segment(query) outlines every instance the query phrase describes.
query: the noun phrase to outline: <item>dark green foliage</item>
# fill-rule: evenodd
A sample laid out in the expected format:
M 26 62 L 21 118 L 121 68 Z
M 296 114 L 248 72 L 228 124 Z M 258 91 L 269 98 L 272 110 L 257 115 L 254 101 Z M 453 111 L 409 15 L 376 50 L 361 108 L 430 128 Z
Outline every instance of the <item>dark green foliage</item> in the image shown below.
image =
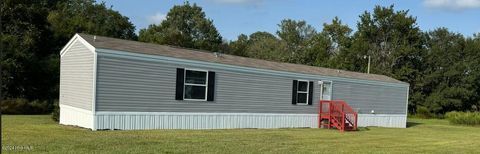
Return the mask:
M 450 123 L 454 124 L 467 125 L 476 126 L 480 126 L 480 112 L 460 112 L 452 111 L 454 112 L 450 112 L 446 113 L 446 118 Z
M 213 21 L 207 18 L 201 7 L 200 7 L 195 4 L 191 5 L 187 2 L 183 5 L 175 5 L 167 14 L 166 20 L 162 21 L 159 25 L 151 24 L 148 28 L 139 30 L 139 41 L 171 45 L 189 48 L 201 49 L 211 51 L 220 51 L 222 43 L 222 38 L 213 24 Z
M 278 39 L 273 35 L 267 32 L 255 32 L 249 36 L 250 40 L 249 41 L 249 46 L 245 51 L 247 56 L 249 57 L 268 60 L 277 61 L 283 62 L 288 61 L 289 54 L 290 54 L 287 50 L 287 44 L 284 42 Z
M 135 28 L 131 22 L 130 22 L 128 17 L 123 16 L 118 12 L 106 7 L 104 2 L 96 4 L 94 0 L 70 0 L 66 2 L 57 4 L 57 9 L 50 11 L 46 20 L 50 23 L 50 29 L 55 32 L 54 36 L 63 41 L 70 39 L 74 33 L 85 33 L 118 38 L 135 40 L 137 36 L 134 32 Z M 62 47 L 64 44 L 61 44 Z
M 416 114 L 415 116 L 419 118 L 432 118 L 433 116 L 429 109 L 425 107 L 421 106 L 418 106 L 416 110 Z
M 267 60 L 284 62 L 288 61 L 289 55 L 291 54 L 287 49 L 287 44 L 276 37 L 274 35 L 267 32 L 256 32 L 247 36 L 243 34 L 239 36 L 237 40 L 229 43 L 229 48 L 227 53 L 240 56 L 253 57 L 251 58 L 263 59 Z
M 307 43 L 311 38 L 315 36 L 316 30 L 312 26 L 307 24 L 305 21 L 301 20 L 302 21 L 297 21 L 289 19 L 284 19 L 286 20 L 282 20 L 280 24 L 278 24 L 279 28 L 277 34 L 282 41 L 286 44 L 286 49 L 290 55 L 286 55 L 288 59 L 288 62 L 295 63 L 302 63 L 307 47 L 308 49 Z
M 323 29 L 322 33 L 325 33 L 332 43 L 332 49 L 329 54 L 334 54 L 334 55 L 338 54 L 344 50 L 349 48 L 351 44 L 351 40 L 350 36 L 352 31 L 347 25 L 342 24 L 341 20 L 337 17 L 336 17 L 332 20 L 332 24 L 324 23 L 323 25 Z
M 317 34 L 316 34 L 311 38 L 305 42 L 306 47 L 304 53 L 300 53 L 295 57 L 292 59 L 296 59 L 297 63 L 298 63 L 315 66 L 331 67 L 329 62 L 333 56 L 333 54 L 329 51 L 331 51 L 333 47 L 331 46 L 332 42 L 325 33 L 319 33 Z
M 240 56 L 247 56 L 247 55 L 246 51 L 249 45 L 249 39 L 247 35 L 243 34 L 242 34 L 238 36 L 237 40 L 232 42 L 228 45 L 229 49 L 229 54 Z
M 416 18 L 412 16 L 408 15 L 408 11 L 395 11 L 393 5 L 389 7 L 384 7 L 376 6 L 373 11 L 374 13 L 366 12 L 360 16 L 360 20 L 357 25 L 359 30 L 354 34 L 353 41 L 352 50 L 358 53 L 353 59 L 357 58 L 359 62 L 366 62 L 366 60 L 360 60 L 365 55 L 370 55 L 372 58 L 372 65 L 371 72 L 375 73 L 388 75 L 400 79 L 405 77 L 403 76 L 411 76 L 415 79 L 415 74 L 408 69 L 418 69 L 422 63 L 418 61 L 422 58 L 422 34 L 416 23 Z M 366 63 L 357 63 L 358 66 L 364 66 Z M 360 67 L 355 67 L 360 71 L 365 71 Z
M 2 112 L 5 106 L 5 113 L 18 114 L 22 113 L 29 114 L 37 114 L 50 112 L 51 108 L 47 110 L 42 107 L 46 102 L 49 107 L 54 100 L 58 99 L 59 85 L 59 53 L 61 49 L 75 33 L 86 33 L 128 39 L 136 39 L 135 28 L 128 18 L 123 16 L 116 11 L 106 7 L 104 3 L 97 4 L 92 0 L 38 0 L 34 1 L 26 0 L 5 0 L 1 2 L 1 29 L 0 42 L 2 51 L 1 54 L 1 74 L 2 86 L 1 85 Z
M 10 99 L 2 100 L 1 107 L 1 113 L 4 114 L 46 114 L 51 112 L 52 110 L 52 105 L 50 102 L 37 100 L 31 101 L 28 100 L 23 98 L 17 98 L 15 99 Z
M 328 45 L 327 52 L 322 61 L 317 61 L 315 66 L 324 66 L 342 69 L 354 69 L 348 66 L 353 62 L 349 55 L 353 53 L 348 50 L 350 49 L 352 40 L 351 35 L 352 30 L 346 25 L 342 24 L 341 20 L 337 17 L 335 17 L 330 24 L 326 23 L 323 24 L 323 29 L 322 34 L 325 35 L 329 42 L 322 43 Z M 328 63 L 324 62 L 328 59 Z M 322 52 L 324 51 L 319 51 Z
M 477 53 L 467 53 L 464 48 L 465 48 L 467 41 L 462 35 L 450 32 L 446 28 L 441 28 L 428 33 L 427 47 L 429 48 L 429 52 L 426 57 L 425 63 L 426 65 L 423 78 L 420 82 L 423 86 L 420 92 L 427 94 L 423 103 L 426 106 L 433 112 L 443 114 L 447 112 L 457 110 L 464 111 L 471 110 L 473 105 L 478 105 L 478 92 L 476 95 L 477 88 L 474 81 L 479 79 L 478 73 L 472 72 L 472 69 L 478 69 L 480 63 L 474 64 L 472 62 L 477 61 L 469 56 L 478 56 L 479 49 L 475 49 Z
M 2 50 L 1 55 L 1 61 L 2 99 L 9 98 L 25 98 L 33 100 L 38 99 L 42 100 L 56 97 L 58 91 L 55 90 L 57 72 L 55 72 L 56 68 L 45 68 L 44 66 L 49 64 L 55 57 L 49 56 L 55 52 L 49 47 L 50 43 L 43 40 L 50 40 L 52 33 L 46 28 L 48 24 L 45 19 L 51 9 L 52 4 L 54 6 L 56 2 L 52 1 L 41 0 L 34 2 L 26 0 L 6 0 L 1 2 L 1 16 L 2 28 L 0 38 Z

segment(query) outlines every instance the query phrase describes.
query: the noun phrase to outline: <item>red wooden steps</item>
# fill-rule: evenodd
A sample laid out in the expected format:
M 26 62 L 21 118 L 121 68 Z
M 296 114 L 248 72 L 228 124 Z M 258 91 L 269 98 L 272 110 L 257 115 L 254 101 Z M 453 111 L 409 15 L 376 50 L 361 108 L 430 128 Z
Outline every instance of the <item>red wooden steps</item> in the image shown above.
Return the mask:
M 330 129 L 332 127 L 337 129 L 341 131 L 341 132 L 346 131 L 350 131 L 357 130 L 358 113 L 353 110 L 345 101 L 341 100 L 321 100 L 319 104 L 319 116 L 318 118 L 319 128 L 325 127 Z

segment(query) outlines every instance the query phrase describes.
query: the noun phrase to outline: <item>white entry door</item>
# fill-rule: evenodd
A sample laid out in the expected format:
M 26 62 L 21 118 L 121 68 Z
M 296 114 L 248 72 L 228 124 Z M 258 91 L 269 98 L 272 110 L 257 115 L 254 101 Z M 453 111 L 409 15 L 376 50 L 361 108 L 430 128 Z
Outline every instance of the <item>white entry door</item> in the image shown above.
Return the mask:
M 332 82 L 330 81 L 320 81 L 320 88 L 321 86 L 320 95 L 320 99 L 323 100 L 330 100 L 332 99 L 331 95 L 332 97 Z

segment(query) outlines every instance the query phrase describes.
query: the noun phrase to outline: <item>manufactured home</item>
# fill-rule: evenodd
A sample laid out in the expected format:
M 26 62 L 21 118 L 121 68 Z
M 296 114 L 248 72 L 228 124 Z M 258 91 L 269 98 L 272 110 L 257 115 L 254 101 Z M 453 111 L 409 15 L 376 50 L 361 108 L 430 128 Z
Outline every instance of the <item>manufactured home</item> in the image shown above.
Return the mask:
M 129 130 L 134 129 L 216 129 L 239 128 L 286 128 L 303 127 L 318 128 L 321 122 L 319 114 L 320 100 L 342 100 L 357 113 L 358 126 L 373 126 L 405 128 L 407 118 L 408 84 L 386 76 L 286 63 L 276 62 L 196 50 L 83 34 L 76 34 L 61 51 L 60 96 L 60 123 L 66 125 L 74 125 L 94 130 L 113 129 Z

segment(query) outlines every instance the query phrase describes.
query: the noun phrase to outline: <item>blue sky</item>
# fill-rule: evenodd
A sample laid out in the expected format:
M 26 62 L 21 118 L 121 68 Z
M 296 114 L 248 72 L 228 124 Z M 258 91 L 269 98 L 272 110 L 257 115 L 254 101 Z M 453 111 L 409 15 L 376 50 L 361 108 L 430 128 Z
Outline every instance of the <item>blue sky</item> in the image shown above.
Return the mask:
M 396 10 L 410 10 L 410 15 L 417 16 L 417 22 L 422 30 L 432 30 L 438 27 L 445 27 L 453 31 L 469 36 L 480 32 L 480 0 L 404 0 L 400 1 L 388 0 L 345 0 L 325 1 L 303 0 L 190 0 L 190 3 L 195 3 L 202 7 L 208 18 L 212 19 L 215 25 L 223 37 L 228 40 L 235 40 L 239 34 L 250 34 L 257 31 L 264 31 L 275 33 L 278 28 L 277 24 L 283 19 L 305 20 L 309 24 L 315 27 L 319 31 L 321 31 L 323 23 L 329 22 L 336 16 L 355 30 L 359 15 L 366 11 L 372 11 L 375 5 L 388 6 L 394 3 Z M 146 28 L 150 24 L 157 24 L 164 20 L 166 14 L 172 6 L 184 4 L 184 0 L 137 0 L 133 1 L 117 0 L 105 0 L 106 4 L 129 18 L 136 27 L 137 31 L 142 28 Z

